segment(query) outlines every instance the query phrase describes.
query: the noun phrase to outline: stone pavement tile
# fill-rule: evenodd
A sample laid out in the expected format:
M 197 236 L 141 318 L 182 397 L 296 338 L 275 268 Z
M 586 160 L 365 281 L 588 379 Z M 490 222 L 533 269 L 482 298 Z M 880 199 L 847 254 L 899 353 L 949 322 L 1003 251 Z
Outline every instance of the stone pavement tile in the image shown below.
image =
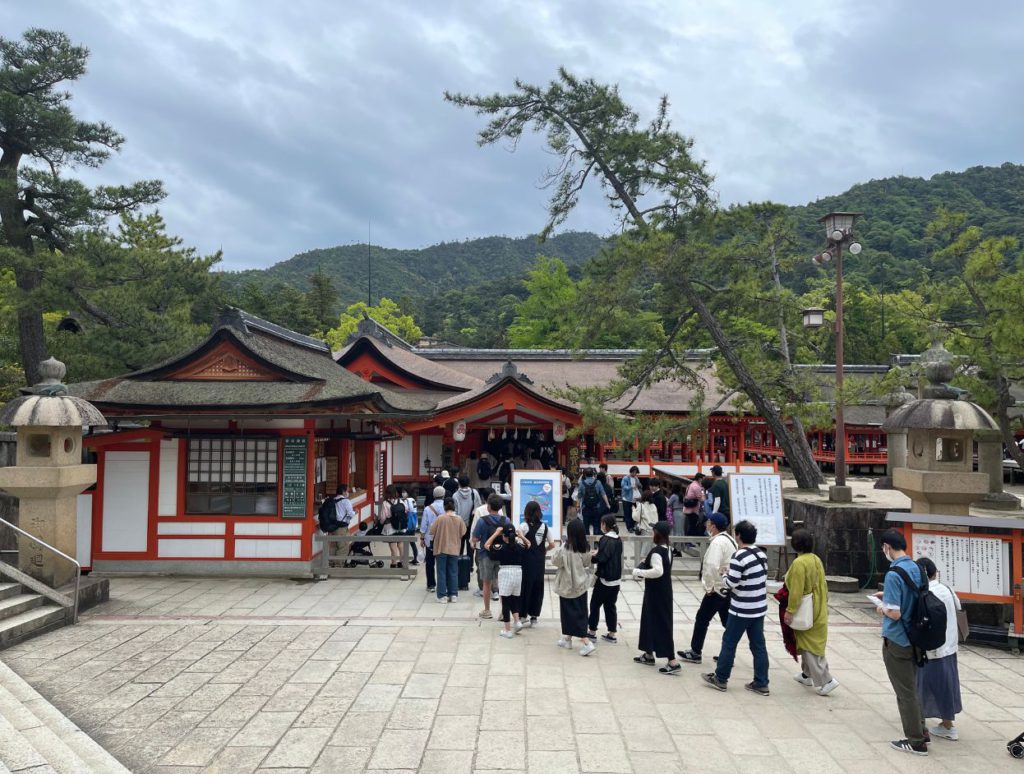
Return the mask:
M 414 662 L 410 661 L 386 661 L 382 660 L 374 671 L 369 680 L 369 684 L 389 684 L 404 685 L 413 671 L 414 666 Z
M 176 676 L 153 691 L 153 697 L 158 698 L 175 697 L 184 698 L 191 695 L 214 676 L 210 673 L 193 673 L 185 672 Z
M 552 715 L 548 716 L 534 715 L 527 715 L 527 746 L 529 751 L 552 751 L 565 750 L 567 746 L 572 746 L 570 741 L 573 737 L 573 729 L 571 719 L 566 715 Z
M 408 661 L 415 662 L 423 651 L 423 643 L 420 641 L 404 641 L 396 639 L 387 650 L 386 654 L 383 658 L 384 661 Z
M 675 751 L 668 753 L 646 752 L 630 752 L 628 756 L 634 772 L 639 772 L 643 774 L 683 774 L 690 771 L 700 771 L 699 767 L 689 768 L 685 767 L 684 763 Z
M 326 660 L 339 662 L 349 655 L 354 648 L 356 643 L 351 641 L 337 641 L 328 639 L 317 648 L 310 657 L 311 660 Z
M 606 703 L 588 704 L 570 702 L 570 709 L 573 722 L 576 733 L 599 733 L 616 735 L 620 733 L 619 725 L 611 705 Z
M 386 712 L 349 712 L 344 717 L 335 730 L 328 743 L 329 745 L 346 746 L 362 746 L 379 737 L 384 729 L 390 714 Z
M 383 652 L 387 650 L 394 639 L 394 635 L 373 632 L 367 634 L 360 639 L 354 650 L 357 651 L 368 651 Z
M 298 712 L 286 712 L 260 711 L 255 714 L 229 742 L 229 746 L 259 746 L 277 743 L 298 716 Z
M 794 771 L 811 773 L 818 771 L 813 766 L 812 761 L 798 761 L 794 764 L 791 760 L 776 756 L 747 755 L 745 756 L 732 758 L 734 770 L 738 774 L 789 774 Z M 691 771 L 699 771 L 699 768 L 692 768 Z M 869 769 L 861 769 L 862 774 Z M 864 765 L 863 759 L 860 766 Z
M 246 683 L 253 679 L 264 667 L 266 662 L 262 660 L 252 660 L 240 659 L 232 664 L 221 672 L 213 676 L 210 681 L 214 683 Z
M 323 684 L 334 675 L 341 663 L 342 659 L 319 659 L 315 660 L 311 658 L 290 676 L 289 681 L 295 683 Z
M 287 683 L 278 690 L 267 702 L 266 706 L 274 711 L 291 711 L 302 712 L 313 699 L 318 686 L 304 683 Z
M 189 696 L 179 701 L 176 707 L 180 710 L 200 710 L 213 711 L 219 707 L 239 689 L 239 685 L 230 683 L 220 684 L 207 684 L 199 688 Z M 154 700 L 159 698 L 154 696 Z
M 295 728 L 288 730 L 270 754 L 263 763 L 263 768 L 292 767 L 309 767 L 313 765 L 332 734 L 332 728 Z
M 367 684 L 359 693 L 352 705 L 352 711 L 369 712 L 391 712 L 404 687 L 400 685 L 373 685 Z
M 566 685 L 567 695 L 570 703 L 597 703 L 609 701 L 609 696 L 603 684 L 591 676 L 590 679 L 574 679 L 566 673 Z
M 414 671 L 418 673 L 435 674 L 448 674 L 454 661 L 455 654 L 450 652 L 436 652 L 424 651 L 419 657 L 415 664 Z
M 438 715 L 456 715 L 472 713 L 480 714 L 483 707 L 483 690 L 479 687 L 454 687 L 449 684 L 442 694 L 437 710 Z
M 380 651 L 352 651 L 341 663 L 338 667 L 337 672 L 373 672 L 381 662 L 384 654 Z
M 621 717 L 622 736 L 629 752 L 647 752 L 674 753 L 676 749 L 671 733 L 659 718 L 641 717 L 635 723 Z M 692 725 L 700 725 L 691 719 Z
M 525 736 L 525 731 L 517 730 L 509 730 L 498 733 L 490 730 L 481 730 L 477 738 L 475 762 L 475 769 L 486 769 L 515 770 L 524 768 L 527 754 Z
M 203 711 L 176 711 L 168 713 L 151 725 L 148 732 L 151 738 L 164 742 L 171 746 L 175 745 L 195 729 L 205 717 L 207 713 Z
M 525 699 L 525 684 L 521 676 L 492 674 L 488 676 L 484 697 L 485 700 L 520 700 Z
M 332 729 L 336 728 L 343 718 L 354 700 L 352 697 L 329 697 L 317 696 L 309 703 L 294 723 L 292 727 L 328 727 Z
M 178 675 L 194 663 L 192 659 L 169 658 L 155 664 L 135 677 L 133 683 L 165 683 Z
M 565 773 L 570 774 L 580 771 L 577 753 L 573 750 L 567 750 L 563 749 L 557 750 L 530 749 L 527 756 L 528 771 L 532 774 L 560 774 Z
M 256 771 L 271 749 L 270 747 L 255 747 L 226 747 L 220 752 L 209 766 L 204 769 L 204 774 L 251 774 Z
M 513 700 L 511 701 L 483 701 L 480 729 L 487 731 L 496 730 L 525 731 L 524 700 Z
M 321 697 L 345 697 L 354 699 L 360 692 L 372 673 L 368 672 L 345 671 L 347 672 L 338 672 L 325 683 L 317 695 Z
M 196 728 L 174 747 L 164 755 L 160 761 L 160 765 L 195 766 L 204 766 L 211 762 L 216 755 L 224 746 L 234 733 L 234 729 L 218 728 Z
M 489 668 L 489 676 L 512 676 L 517 678 L 521 683 L 526 673 L 526 658 L 524 654 L 518 653 L 509 653 L 501 652 L 499 656 L 492 661 Z
M 188 667 L 186 671 L 193 672 L 208 672 L 219 673 L 236 661 L 239 654 L 234 651 L 218 649 L 206 655 Z
M 790 739 L 778 745 L 780 756 L 794 768 L 807 768 L 823 774 L 843 774 L 843 769 L 828 749 L 816 740 L 810 739 Z
M 717 716 L 707 722 L 707 727 L 713 731 L 718 738 L 723 749 L 736 756 L 756 754 L 762 756 L 773 755 L 777 753 L 777 748 L 768 738 L 761 735 L 759 743 L 755 746 L 750 744 L 749 739 L 744 735 L 736 733 L 736 724 L 734 719 L 728 719 L 728 716 Z M 760 698 L 751 694 L 751 698 L 756 700 Z
M 123 728 L 147 728 L 153 723 L 167 713 L 180 701 L 175 698 L 160 699 L 148 697 L 141 700 L 134 705 L 126 709 L 109 721 L 112 725 L 116 725 Z
M 419 774 L 472 774 L 473 768 L 474 752 L 470 750 L 436 750 L 428 748 L 425 752 L 419 768 Z
M 485 684 L 488 672 L 488 667 L 484 664 L 460 664 L 452 670 L 447 681 L 447 686 L 468 687 L 473 687 L 482 688 Z
M 838 761 L 845 762 L 856 760 L 868 760 L 876 757 L 875 750 L 859 735 L 864 729 L 851 728 L 843 724 L 808 722 L 805 726 L 807 733 L 827 749 L 830 755 Z
M 349 747 L 326 746 L 322 751 L 315 765 L 310 769 L 310 774 L 339 774 L 345 772 L 363 772 L 372 752 L 372 748 L 367 746 L 359 747 L 355 746 Z
M 563 691 L 547 688 L 534 688 L 528 687 L 526 693 L 526 715 L 543 715 L 547 716 L 562 715 L 568 717 L 569 713 L 568 699 Z
M 262 697 L 243 696 L 233 695 L 222 703 L 219 707 L 206 716 L 200 723 L 200 727 L 221 727 L 239 729 L 247 723 L 254 715 L 260 711 L 266 702 L 266 698 Z
M 447 677 L 447 675 L 413 673 L 405 685 L 401 695 L 406 698 L 439 698 L 443 691 Z
M 471 751 L 475 749 L 478 729 L 480 721 L 479 714 L 458 716 L 440 716 L 435 719 L 427 745 L 427 749 L 442 750 L 467 750 Z
M 575 739 L 580 761 L 580 767 L 587 772 L 623 772 L 627 774 L 631 774 L 632 768 L 628 758 L 622 736 L 617 735 L 601 734 L 584 734 L 576 733 Z
M 425 730 L 401 730 L 385 729 L 380 736 L 372 756 L 368 764 L 368 769 L 410 769 L 414 770 L 418 769 L 427 741 L 429 732 Z
M 387 723 L 387 728 L 402 729 L 430 729 L 438 710 L 438 701 L 433 699 L 403 699 L 397 701 Z M 470 712 L 472 709 L 464 709 L 464 712 Z
M 731 774 L 736 771 L 737 765 L 736 759 L 724 748 L 721 742 L 716 736 L 710 734 L 699 735 L 673 736 L 673 740 L 677 747 L 680 758 L 686 767 L 691 767 L 697 764 L 701 766 L 695 770 L 714 774 Z M 733 733 L 736 733 L 734 725 Z
M 98 701 L 92 704 L 93 710 L 101 710 L 113 708 L 120 710 L 133 705 L 162 687 L 155 684 L 143 684 L 127 683 L 114 689 Z

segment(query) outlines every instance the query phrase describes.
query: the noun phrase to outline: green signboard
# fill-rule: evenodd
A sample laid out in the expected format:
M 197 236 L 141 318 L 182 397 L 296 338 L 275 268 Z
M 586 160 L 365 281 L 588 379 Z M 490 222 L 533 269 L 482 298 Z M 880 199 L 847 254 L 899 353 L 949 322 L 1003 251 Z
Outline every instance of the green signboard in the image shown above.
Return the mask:
M 308 442 L 305 436 L 283 438 L 283 466 L 281 516 L 285 518 L 305 518 L 307 514 L 307 500 L 308 496 L 307 475 L 307 452 Z

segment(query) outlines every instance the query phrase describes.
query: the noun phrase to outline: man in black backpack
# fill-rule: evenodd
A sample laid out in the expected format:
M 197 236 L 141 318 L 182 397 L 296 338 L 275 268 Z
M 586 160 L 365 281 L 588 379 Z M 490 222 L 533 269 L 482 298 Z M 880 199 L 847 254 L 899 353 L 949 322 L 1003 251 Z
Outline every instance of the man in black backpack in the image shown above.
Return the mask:
M 922 580 L 920 568 L 906 553 L 907 544 L 903 535 L 895 529 L 888 529 L 881 537 L 883 555 L 890 565 L 884 579 L 884 590 L 875 595 L 880 598 L 877 609 L 882 616 L 883 660 L 889 680 L 895 693 L 905 738 L 889 743 L 893 749 L 925 757 L 928 753 L 925 723 L 916 686 L 917 660 L 907 629 L 912 618 Z M 902 574 L 909 578 L 913 586 L 907 583 Z
M 326 534 L 332 535 L 342 528 L 347 529 L 356 517 L 356 513 L 347 495 L 348 488 L 346 484 L 341 484 L 337 486 L 335 495 L 325 499 L 319 508 L 317 517 L 320 530 Z M 340 543 L 331 543 L 330 547 L 329 556 L 337 556 L 340 551 Z
M 587 531 L 597 535 L 601 535 L 600 524 L 601 517 L 610 510 L 608 497 L 593 468 L 587 468 L 584 472 L 573 498 L 579 503 L 581 515 Z

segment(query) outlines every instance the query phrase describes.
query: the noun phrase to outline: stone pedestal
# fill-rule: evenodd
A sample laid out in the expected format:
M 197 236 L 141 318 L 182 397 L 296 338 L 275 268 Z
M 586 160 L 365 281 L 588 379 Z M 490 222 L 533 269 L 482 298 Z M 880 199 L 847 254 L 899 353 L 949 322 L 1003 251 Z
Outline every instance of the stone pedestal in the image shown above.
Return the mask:
M 19 498 L 19 527 L 71 557 L 76 555 L 77 516 L 76 497 L 96 480 L 96 465 L 71 465 L 59 467 L 16 467 L 0 468 L 0 488 Z M 19 569 L 53 588 L 71 582 L 75 575 L 74 566 L 68 561 L 55 555 L 30 538 L 18 536 Z
M 893 472 L 896 468 L 905 467 L 907 463 L 907 437 L 905 432 L 893 432 L 888 434 L 887 439 L 888 445 L 886 475 L 877 481 L 874 488 L 879 489 L 893 489 Z
M 969 505 L 988 490 L 988 475 L 981 473 L 950 471 L 929 471 L 906 468 L 899 468 L 894 471 L 893 482 L 895 487 L 912 499 L 911 513 L 932 513 L 969 516 Z
M 1004 510 L 1019 510 L 1021 501 L 1015 496 L 1003 491 L 1003 451 L 1001 434 L 996 431 L 979 431 L 976 435 L 978 451 L 978 471 L 987 475 L 989 480 L 988 492 L 981 498 L 975 501 L 980 507 Z
M 851 503 L 853 500 L 853 492 L 852 487 L 833 485 L 829 487 L 829 501 L 836 503 Z

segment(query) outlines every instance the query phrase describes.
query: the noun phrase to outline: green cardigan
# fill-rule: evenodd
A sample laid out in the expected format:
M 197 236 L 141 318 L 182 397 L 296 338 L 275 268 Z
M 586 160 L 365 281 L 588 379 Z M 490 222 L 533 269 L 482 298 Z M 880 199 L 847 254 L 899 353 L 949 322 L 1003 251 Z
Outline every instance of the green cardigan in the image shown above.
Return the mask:
M 806 651 L 819 656 L 825 656 L 828 624 L 827 586 L 823 564 L 816 554 L 809 552 L 800 555 L 793 561 L 785 577 L 785 583 L 789 593 L 789 604 L 787 611 L 795 615 L 805 594 L 813 594 L 813 606 L 814 612 L 812 628 L 805 631 L 795 631 L 797 651 Z

